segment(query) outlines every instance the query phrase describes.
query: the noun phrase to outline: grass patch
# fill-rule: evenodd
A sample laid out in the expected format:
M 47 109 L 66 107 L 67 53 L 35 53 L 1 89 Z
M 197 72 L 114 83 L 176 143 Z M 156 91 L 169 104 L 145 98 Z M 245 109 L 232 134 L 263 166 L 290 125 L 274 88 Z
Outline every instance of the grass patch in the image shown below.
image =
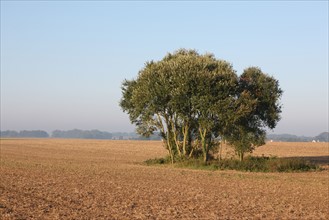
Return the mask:
M 204 170 L 234 170 L 252 172 L 302 172 L 309 171 L 320 170 L 319 166 L 304 159 L 300 158 L 288 158 L 266 157 L 258 157 L 250 156 L 241 161 L 234 159 L 224 159 L 220 161 L 216 160 L 212 160 L 204 163 L 202 159 L 180 159 L 174 163 L 174 167 L 195 169 Z M 169 158 L 156 158 L 145 161 L 145 164 L 149 165 L 164 164 L 169 164 L 171 163 Z
M 201 159 L 188 159 L 182 160 L 178 162 L 175 163 L 175 166 L 181 168 L 186 168 L 202 170 L 217 170 L 219 169 L 218 164 L 211 162 L 210 162 L 206 164 L 202 161 L 204 160 L 200 158 Z

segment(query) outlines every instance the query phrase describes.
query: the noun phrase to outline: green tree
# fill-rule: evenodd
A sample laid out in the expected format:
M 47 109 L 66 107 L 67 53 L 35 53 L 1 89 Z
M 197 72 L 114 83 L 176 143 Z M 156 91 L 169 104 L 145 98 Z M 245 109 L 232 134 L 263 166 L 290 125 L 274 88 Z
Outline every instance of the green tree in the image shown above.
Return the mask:
M 233 146 L 240 159 L 243 160 L 244 154 L 247 152 L 252 152 L 255 147 L 265 144 L 266 128 L 274 129 L 280 118 L 281 108 L 280 99 L 283 92 L 280 88 L 277 80 L 267 74 L 263 73 L 260 68 L 252 67 L 245 69 L 239 79 L 239 83 L 235 105 L 235 109 L 236 114 L 226 132 L 225 137 Z
M 136 124 L 138 133 L 147 137 L 155 132 L 159 131 L 172 162 L 177 158 L 190 158 L 195 152 L 202 151 L 204 161 L 208 162 L 210 150 L 217 144 L 215 140 L 218 136 L 232 144 L 242 161 L 245 152 L 251 152 L 257 146 L 263 144 L 265 136 L 265 127 L 274 128 L 279 118 L 281 107 L 278 101 L 282 93 L 277 80 L 261 72 L 259 68 L 252 67 L 245 70 L 239 78 L 230 64 L 222 60 L 218 60 L 211 54 L 202 55 L 193 50 L 182 49 L 172 53 L 167 54 L 162 60 L 147 62 L 136 78 L 132 80 L 125 80 L 122 85 L 122 97 L 120 105 L 124 112 L 128 113 L 132 123 Z
M 217 144 L 213 139 L 222 134 L 228 121 L 227 113 L 232 109 L 231 103 L 234 99 L 237 83 L 237 77 L 231 65 L 224 61 L 217 61 L 216 65 L 212 66 L 213 70 L 199 74 L 197 86 L 197 92 L 193 98 L 193 106 L 195 107 L 197 114 L 197 118 L 198 134 L 205 163 L 209 158 L 209 151 Z
M 195 140 L 199 139 L 205 162 L 209 157 L 209 151 L 213 143 L 214 137 L 218 136 L 220 123 L 223 119 L 221 112 L 217 109 L 224 109 L 228 102 L 227 100 L 233 93 L 237 81 L 237 77 L 231 65 L 225 61 L 218 60 L 211 54 L 200 55 L 195 50 L 187 50 L 181 49 L 174 53 L 166 55 L 161 61 L 155 62 L 153 61 L 146 63 L 145 67 L 139 72 L 137 79 L 129 81 L 124 81 L 122 88 L 123 96 L 120 105 L 124 111 L 129 114 L 131 122 L 137 125 L 137 132 L 146 136 L 151 134 L 158 129 L 173 163 L 175 157 L 190 157 L 195 149 L 199 146 Z

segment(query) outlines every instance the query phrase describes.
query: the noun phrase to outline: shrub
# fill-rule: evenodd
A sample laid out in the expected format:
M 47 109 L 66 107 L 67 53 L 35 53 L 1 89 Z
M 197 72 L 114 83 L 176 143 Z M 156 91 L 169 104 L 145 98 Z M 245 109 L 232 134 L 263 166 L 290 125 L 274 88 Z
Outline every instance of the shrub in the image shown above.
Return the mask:
M 144 162 L 146 163 L 144 164 L 149 165 L 164 164 L 168 162 L 167 161 L 166 158 L 156 158 L 152 159 L 149 159 Z
M 287 172 L 306 171 L 315 170 L 319 168 L 318 166 L 310 162 L 300 158 L 288 158 L 266 157 L 246 157 L 244 161 L 239 161 L 235 159 L 228 159 L 220 161 L 219 164 L 220 169 L 231 169 L 243 171 L 262 172 Z
M 268 167 L 269 171 L 285 172 L 304 171 L 315 170 L 319 168 L 319 167 L 312 163 L 303 159 L 299 158 L 277 158 L 274 160 L 270 160 L 268 163 Z
M 266 157 L 259 157 L 249 156 L 242 161 L 235 159 L 223 159 L 219 161 L 214 159 L 209 161 L 205 163 L 202 158 L 181 158 L 176 160 L 175 165 L 176 167 L 185 168 L 195 169 L 210 170 L 233 170 L 253 172 L 290 172 L 307 171 L 316 170 L 320 168 L 318 166 L 310 162 L 300 158 L 288 158 Z M 148 165 L 163 164 L 170 164 L 171 162 L 169 157 L 164 158 L 160 158 L 150 159 L 144 162 Z
M 221 169 L 230 169 L 244 171 L 262 172 L 266 172 L 267 171 L 266 166 L 266 164 L 269 159 L 268 157 L 247 157 L 242 161 L 235 159 L 229 159 L 221 160 L 219 163 L 220 170 Z

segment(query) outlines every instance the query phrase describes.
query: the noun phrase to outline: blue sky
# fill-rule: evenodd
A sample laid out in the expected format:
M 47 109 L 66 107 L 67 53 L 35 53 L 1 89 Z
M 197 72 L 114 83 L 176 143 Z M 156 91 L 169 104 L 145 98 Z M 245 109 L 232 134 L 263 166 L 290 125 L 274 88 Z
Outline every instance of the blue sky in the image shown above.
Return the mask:
M 107 131 L 134 131 L 134 126 L 130 124 L 128 117 L 118 106 L 121 95 L 121 83 L 125 78 L 130 79 L 135 77 L 146 61 L 160 59 L 168 53 L 181 48 L 197 49 L 200 53 L 213 52 L 217 58 L 229 61 L 240 75 L 245 67 L 259 66 L 262 70 L 278 79 L 284 92 L 282 100 L 283 108 L 282 119 L 273 133 L 288 133 L 300 135 L 316 135 L 328 129 L 328 1 L 217 1 L 167 2 L 133 1 L 100 1 L 96 2 L 82 1 L 1 1 L 1 130 L 43 129 L 50 132 L 56 129 L 97 129 Z

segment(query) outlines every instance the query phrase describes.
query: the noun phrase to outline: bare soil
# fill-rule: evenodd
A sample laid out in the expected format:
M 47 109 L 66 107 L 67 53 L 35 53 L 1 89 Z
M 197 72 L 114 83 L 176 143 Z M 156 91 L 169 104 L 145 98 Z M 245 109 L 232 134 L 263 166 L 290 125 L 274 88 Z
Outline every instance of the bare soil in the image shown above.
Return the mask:
M 329 170 L 303 173 L 254 173 L 231 171 L 206 171 L 174 168 L 170 166 L 145 166 L 142 162 L 148 159 L 167 155 L 160 141 L 111 141 L 44 139 L 2 139 L 0 151 L 1 166 L 0 175 L 0 219 L 329 219 Z M 270 143 L 255 150 L 255 155 L 275 155 L 281 157 L 305 157 L 312 158 L 324 167 L 328 166 L 329 147 L 328 143 Z

